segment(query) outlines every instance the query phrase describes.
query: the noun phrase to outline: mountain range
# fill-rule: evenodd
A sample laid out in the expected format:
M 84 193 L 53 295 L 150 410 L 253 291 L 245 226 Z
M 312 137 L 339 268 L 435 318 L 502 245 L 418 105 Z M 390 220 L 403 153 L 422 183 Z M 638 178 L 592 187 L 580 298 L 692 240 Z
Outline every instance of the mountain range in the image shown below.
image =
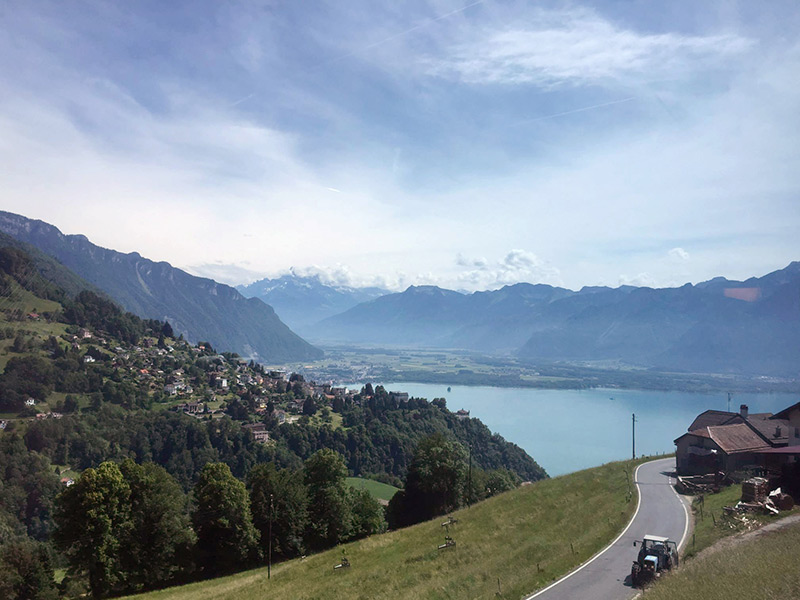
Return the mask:
M 181 333 L 191 341 L 208 341 L 218 350 L 234 351 L 245 357 L 266 362 L 278 362 L 319 358 L 323 353 L 297 335 L 279 319 L 272 308 L 257 298 L 246 298 L 233 288 L 209 279 L 193 276 L 164 262 L 154 262 L 135 252 L 127 254 L 99 247 L 82 235 L 65 235 L 52 225 L 11 213 L 0 211 L 0 231 L 19 241 L 29 244 L 50 256 L 117 302 L 125 309 L 141 317 L 169 321 L 176 333 Z
M 389 291 L 375 287 L 358 288 L 340 285 L 324 284 L 319 275 L 302 276 L 292 273 L 276 278 L 266 278 L 247 285 L 240 285 L 235 288 L 246 297 L 256 297 L 273 307 L 282 320 L 294 330 L 304 334 L 313 334 L 313 325 L 326 318 L 343 312 L 361 303 L 386 295 Z
M 380 289 L 328 285 L 318 276 L 286 275 L 235 288 L 189 274 L 164 262 L 153 262 L 135 253 L 125 254 L 94 245 L 83 235 L 66 235 L 47 223 L 0 211 L 0 245 L 19 244 L 30 253 L 35 248 L 38 269 L 58 278 L 59 286 L 73 292 L 90 287 L 103 292 L 129 311 L 143 317 L 170 321 L 175 331 L 194 341 L 207 340 L 220 350 L 231 350 L 263 362 L 310 360 L 323 354 L 284 325 L 283 319 L 314 342 L 456 349 L 511 356 L 534 362 L 561 362 L 628 365 L 667 371 L 746 374 L 797 377 L 800 364 L 800 261 L 764 276 L 737 282 L 720 277 L 695 285 L 658 289 L 643 287 L 585 287 L 577 291 L 541 284 L 519 283 L 491 291 L 463 293 L 432 286 L 412 286 L 399 294 Z
M 718 278 L 695 285 L 658 289 L 642 287 L 585 287 L 577 291 L 546 285 L 514 284 L 497 290 L 465 294 L 431 286 L 413 286 L 401 293 L 390 294 L 362 304 L 317 324 L 312 339 L 327 342 L 448 348 L 512 355 L 536 361 L 614 362 L 663 370 L 797 376 L 800 365 L 800 262 L 794 262 L 782 270 L 741 282 Z

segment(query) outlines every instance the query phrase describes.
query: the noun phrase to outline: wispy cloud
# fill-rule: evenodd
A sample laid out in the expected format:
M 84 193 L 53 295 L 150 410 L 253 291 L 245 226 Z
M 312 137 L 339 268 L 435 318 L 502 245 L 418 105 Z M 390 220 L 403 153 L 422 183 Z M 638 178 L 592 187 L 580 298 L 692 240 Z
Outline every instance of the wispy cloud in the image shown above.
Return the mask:
M 251 270 L 239 264 L 208 263 L 186 267 L 185 270 L 191 274 L 212 279 L 219 282 L 234 286 L 241 284 L 247 284 L 257 280 L 262 279 L 265 275 L 263 272 Z
M 668 253 L 669 257 L 677 261 L 684 262 L 690 260 L 690 255 L 687 251 L 680 247 L 677 247 L 670 249 Z
M 521 282 L 536 283 L 546 283 L 556 285 L 563 285 L 559 269 L 549 264 L 530 251 L 515 249 L 510 251 L 501 259 L 492 263 L 483 258 L 468 258 L 459 253 L 456 258 L 456 265 L 467 268 L 458 275 L 458 281 L 461 287 L 465 287 L 471 290 L 478 289 L 492 289 Z
M 627 285 L 641 287 L 656 287 L 656 280 L 652 275 L 646 272 L 642 272 L 634 276 L 630 276 L 623 274 L 619 276 L 618 283 L 619 286 Z
M 562 86 L 600 85 L 624 82 L 643 77 L 653 80 L 701 70 L 745 51 L 753 45 L 752 40 L 733 34 L 695 36 L 673 33 L 653 34 L 626 29 L 585 8 L 573 8 L 566 10 L 536 10 L 521 24 L 511 27 L 477 26 L 466 34 L 464 39 L 450 46 L 443 57 L 430 59 L 428 63 L 431 74 L 469 84 L 528 84 L 550 89 Z

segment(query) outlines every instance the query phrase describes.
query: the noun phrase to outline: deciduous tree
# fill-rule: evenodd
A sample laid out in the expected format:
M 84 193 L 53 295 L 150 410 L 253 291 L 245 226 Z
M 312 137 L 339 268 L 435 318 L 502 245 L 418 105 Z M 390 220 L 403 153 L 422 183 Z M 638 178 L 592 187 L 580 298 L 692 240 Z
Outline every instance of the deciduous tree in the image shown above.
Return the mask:
M 321 449 L 314 454 L 305 462 L 304 473 L 304 480 L 308 490 L 309 504 L 309 522 L 307 540 L 310 547 L 317 549 L 329 547 L 346 540 L 350 536 L 352 527 L 352 514 L 345 487 L 345 479 L 347 472 L 342 456 L 330 449 Z
M 303 538 L 308 520 L 307 506 L 308 501 L 302 473 L 286 469 L 276 470 L 274 463 L 262 463 L 252 468 L 248 475 L 247 486 L 249 491 L 254 525 L 260 533 L 262 552 L 266 552 L 269 542 L 270 520 L 272 521 L 272 551 L 274 555 L 284 558 L 300 555 L 305 551 Z
M 9 600 L 55 600 L 58 596 L 53 579 L 53 571 L 49 554 L 45 545 L 25 538 L 20 538 L 0 545 L 0 597 Z
M 131 524 L 128 536 L 121 548 L 121 563 L 126 574 L 125 591 L 135 591 L 163 586 L 184 574 L 191 568 L 190 557 L 195 538 L 190 526 L 187 510 L 187 498 L 175 480 L 163 467 L 150 463 L 139 465 L 127 458 L 119 467 L 130 488 L 130 516 Z
M 462 446 L 456 442 L 448 440 L 444 435 L 436 433 L 420 441 L 408 470 L 405 489 L 394 496 L 389 509 L 390 523 L 391 527 L 401 527 L 417 523 L 454 510 L 460 506 L 466 480 L 466 454 Z
M 258 534 L 253 526 L 249 498 L 244 484 L 233 476 L 229 467 L 222 463 L 209 463 L 203 469 L 194 490 L 194 495 L 196 506 L 192 514 L 192 520 L 197 537 L 198 557 L 201 566 L 206 573 L 215 574 L 226 572 L 245 565 L 257 556 Z
M 119 558 L 121 540 L 127 539 L 131 529 L 130 508 L 130 488 L 116 463 L 104 462 L 98 468 L 85 470 L 76 483 L 68 488 L 58 497 L 54 517 L 56 527 L 53 538 L 57 546 L 69 560 L 72 569 L 87 573 L 92 596 L 97 599 L 106 596 L 119 585 L 124 574 Z

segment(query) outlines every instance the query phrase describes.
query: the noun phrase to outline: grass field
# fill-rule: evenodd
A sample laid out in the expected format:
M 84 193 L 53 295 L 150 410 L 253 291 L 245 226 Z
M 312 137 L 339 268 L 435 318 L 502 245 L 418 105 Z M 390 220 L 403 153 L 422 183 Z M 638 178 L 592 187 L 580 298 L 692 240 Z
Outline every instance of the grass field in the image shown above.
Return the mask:
M 366 489 L 374 499 L 389 501 L 399 489 L 391 485 L 368 479 L 353 477 L 346 477 L 346 483 L 350 486 L 357 489 Z
M 9 296 L 0 297 L 0 309 L 20 310 L 24 313 L 35 312 L 52 312 L 60 310 L 61 306 L 58 302 L 43 299 L 38 297 L 31 292 L 25 289 L 12 279 L 10 282 L 11 288 Z
M 15 281 L 11 281 L 11 295 L 0 297 L 0 310 L 21 311 L 23 315 L 33 312 L 55 312 L 61 309 L 61 305 L 56 302 L 39 298 L 23 288 Z M 5 313 L 0 312 L 0 324 L 3 328 L 10 327 L 14 330 L 14 334 L 21 332 L 25 335 L 32 335 L 44 340 L 51 335 L 58 337 L 66 332 L 66 324 L 56 322 L 48 322 L 44 320 L 36 320 L 8 321 Z M 13 339 L 0 340 L 0 372 L 4 370 L 6 365 L 11 358 L 24 355 L 27 353 L 19 354 L 12 351 Z
M 644 597 L 650 600 L 786 600 L 800 598 L 800 571 L 797 552 L 800 547 L 800 524 L 795 524 L 777 531 L 767 532 L 734 544 L 725 543 L 723 547 L 701 555 L 686 564 L 676 572 L 665 577 L 647 590 Z
M 495 497 L 453 514 L 460 521 L 449 529 L 457 544 L 456 549 L 437 550 L 445 535 L 441 518 L 406 529 L 375 536 L 300 560 L 290 561 L 273 567 L 271 580 L 267 580 L 265 567 L 231 576 L 137 596 L 143 600 L 187 600 L 191 599 L 238 600 L 286 599 L 303 600 L 339 598 L 356 599 L 421 599 L 516 598 L 548 584 L 601 549 L 629 522 L 637 499 L 627 500 L 632 462 L 619 462 L 539 482 Z M 353 566 L 349 569 L 333 571 L 340 560 L 343 550 Z

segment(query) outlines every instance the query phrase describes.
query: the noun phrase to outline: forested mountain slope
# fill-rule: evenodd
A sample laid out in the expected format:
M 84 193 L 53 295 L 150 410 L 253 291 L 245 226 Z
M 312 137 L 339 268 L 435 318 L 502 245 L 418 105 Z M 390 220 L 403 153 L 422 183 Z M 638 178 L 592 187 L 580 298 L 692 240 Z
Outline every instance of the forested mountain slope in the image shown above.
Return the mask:
M 193 276 L 164 262 L 154 262 L 135 253 L 125 254 L 96 246 L 83 235 L 65 235 L 51 225 L 6 212 L 0 212 L 0 231 L 40 249 L 110 296 L 127 310 L 142 317 L 169 321 L 173 328 L 192 341 L 205 340 L 217 347 L 268 362 L 311 359 L 321 356 L 322 352 L 291 331 L 275 314 L 271 307 L 256 298 L 247 299 L 231 287 L 203 278 Z

